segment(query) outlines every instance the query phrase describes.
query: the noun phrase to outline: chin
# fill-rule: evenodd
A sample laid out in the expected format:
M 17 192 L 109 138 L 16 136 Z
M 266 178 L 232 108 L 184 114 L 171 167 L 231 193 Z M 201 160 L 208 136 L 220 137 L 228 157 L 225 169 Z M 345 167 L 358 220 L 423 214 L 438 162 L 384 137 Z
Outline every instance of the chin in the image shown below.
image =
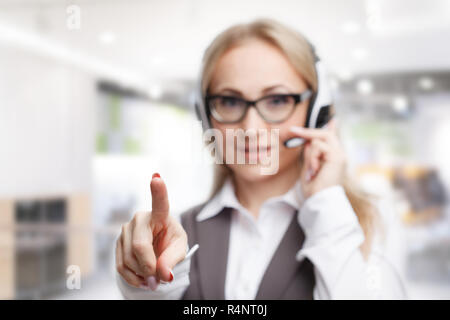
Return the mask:
M 240 177 L 240 178 L 250 182 L 261 182 L 270 179 L 273 175 L 261 174 L 264 170 L 263 169 L 264 167 L 258 164 L 246 164 L 244 165 L 231 165 L 229 166 L 235 175 Z M 279 172 L 277 172 L 274 174 L 275 175 Z

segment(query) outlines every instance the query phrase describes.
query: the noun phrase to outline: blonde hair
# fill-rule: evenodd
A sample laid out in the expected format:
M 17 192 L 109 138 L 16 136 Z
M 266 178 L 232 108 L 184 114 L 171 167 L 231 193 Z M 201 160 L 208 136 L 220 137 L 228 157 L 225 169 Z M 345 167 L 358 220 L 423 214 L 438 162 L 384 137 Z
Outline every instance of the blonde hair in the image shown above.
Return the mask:
M 317 77 L 314 65 L 315 62 L 313 53 L 310 45 L 306 38 L 300 33 L 272 19 L 258 19 L 248 23 L 238 24 L 230 27 L 218 35 L 207 48 L 203 57 L 203 68 L 201 71 L 202 82 L 201 84 L 202 96 L 206 96 L 217 61 L 227 50 L 240 45 L 249 40 L 256 39 L 263 40 L 279 48 L 285 55 L 297 71 L 313 91 L 317 91 Z M 345 175 L 343 186 L 348 198 L 357 216 L 365 236 L 365 240 L 360 248 L 363 255 L 367 258 L 370 251 L 375 229 L 378 224 L 378 214 L 375 207 L 371 202 L 372 196 L 362 191 L 356 184 L 349 175 Z M 231 173 L 231 169 L 225 165 L 216 164 L 214 172 L 214 183 L 211 197 L 214 196 L 223 185 L 226 179 Z

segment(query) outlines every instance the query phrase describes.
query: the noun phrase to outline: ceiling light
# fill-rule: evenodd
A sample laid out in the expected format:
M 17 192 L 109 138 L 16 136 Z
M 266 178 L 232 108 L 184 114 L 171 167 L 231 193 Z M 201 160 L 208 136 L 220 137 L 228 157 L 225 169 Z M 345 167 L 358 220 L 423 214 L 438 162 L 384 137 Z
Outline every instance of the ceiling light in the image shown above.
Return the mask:
M 158 85 L 152 85 L 149 90 L 148 92 L 151 98 L 157 100 L 161 98 L 162 94 L 162 88 Z
M 432 78 L 428 77 L 421 77 L 419 80 L 419 86 L 424 90 L 429 90 L 433 88 L 434 86 L 434 80 Z
M 114 33 L 110 32 L 104 32 L 99 35 L 99 40 L 101 43 L 106 45 L 114 43 L 116 40 L 116 36 Z
M 397 95 L 399 96 L 395 96 L 392 101 L 392 106 L 394 110 L 398 113 L 405 113 L 408 109 L 408 99 L 403 95 Z
M 341 29 L 343 33 L 351 35 L 359 33 L 361 28 L 359 24 L 357 22 L 353 21 L 347 21 L 342 25 Z
M 348 81 L 352 80 L 354 76 L 352 72 L 348 69 L 341 69 L 336 72 L 337 77 L 341 80 L 345 82 Z
M 373 91 L 373 82 L 367 79 L 363 79 L 357 82 L 357 90 L 360 94 L 367 95 L 372 93 Z
M 365 59 L 368 55 L 368 53 L 366 49 L 362 48 L 357 48 L 352 51 L 352 55 L 354 59 L 360 61 Z

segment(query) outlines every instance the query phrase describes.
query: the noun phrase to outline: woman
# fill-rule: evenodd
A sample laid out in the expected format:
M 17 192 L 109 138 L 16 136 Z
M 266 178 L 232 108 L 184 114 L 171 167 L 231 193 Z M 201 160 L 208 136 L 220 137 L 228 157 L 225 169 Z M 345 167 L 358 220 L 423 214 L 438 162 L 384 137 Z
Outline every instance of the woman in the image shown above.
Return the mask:
M 268 142 L 257 136 L 257 149 L 237 147 L 228 138 L 218 154 L 222 156 L 232 149 L 247 159 L 245 164 L 230 162 L 216 165 L 215 187 L 210 200 L 182 214 L 181 223 L 170 216 L 167 190 L 160 175 L 155 173 L 151 180 L 152 211 L 137 213 L 130 222 L 124 225 L 116 246 L 116 264 L 118 272 L 118 283 L 125 298 L 138 299 L 285 299 L 404 298 L 404 292 L 400 278 L 384 254 L 377 237 L 379 233 L 379 217 L 372 201 L 352 185 L 346 175 L 346 160 L 342 146 L 338 138 L 335 119 L 331 120 L 325 129 L 304 128 L 309 100 L 304 93 L 317 90 L 317 77 L 314 67 L 314 57 L 311 47 L 301 34 L 273 20 L 260 19 L 250 23 L 233 26 L 216 37 L 205 53 L 201 75 L 201 88 L 211 126 L 225 137 L 227 130 L 279 130 L 279 141 Z M 263 152 L 273 151 L 279 145 L 279 164 L 275 174 L 261 174 Z M 287 148 L 281 143 L 292 137 L 300 137 L 306 142 L 299 148 Z M 196 244 L 200 247 L 193 255 L 186 252 Z M 262 101 L 252 105 L 245 101 Z M 294 101 L 290 95 L 301 97 Z

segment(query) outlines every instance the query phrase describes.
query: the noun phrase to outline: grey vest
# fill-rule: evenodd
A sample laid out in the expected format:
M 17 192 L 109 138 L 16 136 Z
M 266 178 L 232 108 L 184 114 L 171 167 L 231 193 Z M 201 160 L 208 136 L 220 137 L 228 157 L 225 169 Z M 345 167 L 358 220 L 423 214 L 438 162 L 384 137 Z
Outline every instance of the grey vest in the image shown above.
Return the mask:
M 196 221 L 196 217 L 206 203 L 204 203 L 189 210 L 181 215 L 181 222 L 188 236 L 189 248 L 198 243 L 200 247 L 191 260 L 190 279 L 190 285 L 182 298 L 190 300 L 205 299 L 210 300 L 214 299 L 221 300 L 225 299 L 225 284 L 231 216 L 232 208 L 224 208 L 220 213 L 213 217 L 200 222 Z M 302 246 L 304 239 L 304 234 L 297 221 L 295 214 L 273 257 L 266 270 L 257 292 L 256 299 L 264 299 L 268 300 L 283 299 L 295 300 L 300 299 L 313 299 L 313 290 L 315 283 L 312 263 L 307 258 L 299 262 L 294 258 Z

